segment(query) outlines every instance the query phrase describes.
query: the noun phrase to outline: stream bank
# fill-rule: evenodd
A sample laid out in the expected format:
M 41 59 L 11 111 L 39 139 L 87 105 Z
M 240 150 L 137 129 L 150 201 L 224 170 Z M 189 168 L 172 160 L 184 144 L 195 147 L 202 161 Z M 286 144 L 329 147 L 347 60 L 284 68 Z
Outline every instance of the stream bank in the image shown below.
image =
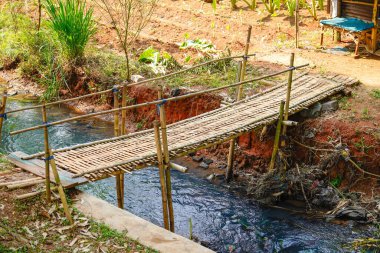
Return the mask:
M 203 244 L 213 249 L 223 252 L 228 252 L 231 246 L 235 252 L 246 252 L 250 249 L 255 248 L 260 251 L 264 251 L 268 249 L 276 250 L 283 249 L 282 243 L 278 241 L 278 237 L 285 237 L 272 230 L 268 233 L 273 237 L 273 241 L 269 241 L 265 235 L 262 241 L 270 245 L 260 245 L 260 240 L 253 242 L 248 242 L 257 237 L 255 233 L 244 234 L 245 229 L 252 227 L 253 231 L 256 231 L 258 225 L 254 219 L 262 208 L 271 213 L 273 212 L 278 214 L 286 220 L 289 213 L 261 206 L 254 201 L 248 199 L 240 193 L 239 189 L 250 181 L 245 179 L 256 180 L 265 171 L 267 159 L 265 156 L 259 156 L 257 150 L 255 150 L 260 139 L 267 142 L 267 149 L 265 145 L 259 145 L 264 154 L 270 154 L 272 146 L 273 127 L 269 127 L 267 133 L 261 132 L 250 134 L 255 136 L 256 140 L 250 139 L 250 146 L 246 146 L 248 152 L 244 154 L 244 147 L 240 147 L 238 152 L 236 170 L 238 177 L 234 184 L 227 186 L 225 184 L 217 185 L 210 185 L 208 181 L 199 177 L 199 171 L 203 173 L 204 177 L 208 177 L 213 174 L 223 182 L 222 176 L 225 166 L 224 161 L 226 157 L 225 148 L 221 147 L 216 147 L 193 155 L 200 157 L 206 155 L 201 161 L 212 167 L 216 167 L 214 172 L 207 168 L 197 169 L 190 175 L 182 175 L 179 173 L 173 173 L 175 178 L 173 184 L 181 185 L 183 188 L 173 188 L 173 195 L 176 194 L 177 226 L 179 233 L 186 236 L 188 232 L 188 221 L 189 217 L 196 220 L 194 222 L 198 228 L 195 234 Z M 152 179 L 157 176 L 155 169 L 153 168 L 134 173 L 134 177 L 126 178 L 126 184 L 130 186 L 126 190 L 127 195 L 131 194 L 134 196 L 126 196 L 127 209 L 156 224 L 161 225 L 161 218 L 159 204 L 157 201 L 159 195 L 158 178 Z M 101 121 L 93 120 L 78 123 L 68 124 L 61 128 L 52 128 L 53 136 L 60 136 L 51 143 L 56 147 L 65 146 L 102 138 L 112 135 L 112 131 L 105 131 L 105 129 L 112 130 L 107 123 L 99 127 Z M 114 181 L 110 179 L 83 187 L 85 190 L 110 202 L 115 203 Z M 296 244 L 301 244 L 299 250 L 307 248 L 315 250 L 321 247 L 328 252 L 332 249 L 339 251 L 339 247 L 333 246 L 337 242 L 331 243 L 325 241 L 329 238 L 322 239 L 328 246 L 322 246 L 309 242 L 305 243 L 305 238 L 301 237 L 293 241 L 286 236 L 291 249 Z M 216 235 L 212 230 L 203 231 L 202 223 L 210 224 L 216 220 L 218 216 L 224 217 L 221 221 L 213 226 L 216 231 L 222 229 L 225 233 Z M 64 117 L 73 112 L 59 108 L 52 108 L 53 116 L 52 120 Z M 23 121 L 29 124 L 36 120 L 40 120 L 38 110 L 29 115 L 29 120 Z M 202 104 L 208 104 L 209 100 L 216 101 L 214 107 L 220 99 L 218 96 L 198 101 L 205 108 Z M 289 132 L 292 138 L 306 136 L 306 131 L 298 135 L 296 129 Z M 37 147 L 25 144 L 28 153 L 36 152 Z M 155 92 L 148 90 L 141 94 L 149 94 L 149 98 L 155 100 Z M 264 221 L 271 223 L 280 217 L 274 214 L 274 217 L 263 217 L 264 220 L 269 219 L 269 221 Z M 189 112 L 197 113 L 200 111 L 190 109 L 195 107 L 188 107 L 184 106 L 183 110 Z M 221 211 L 225 206 L 225 202 L 230 203 L 227 215 Z M 209 155 L 216 151 L 216 156 L 222 156 L 220 159 L 213 158 L 211 163 Z M 336 111 L 337 115 L 326 113 L 324 117 L 337 117 L 342 111 Z M 156 115 L 154 106 L 145 112 L 152 115 Z M 181 117 L 186 117 L 186 113 L 182 116 L 175 115 L 171 118 L 174 122 Z M 141 206 L 146 204 L 146 200 L 154 206 L 147 209 Z M 309 226 L 311 225 L 302 217 L 297 217 L 301 223 L 305 223 Z M 244 210 L 253 208 L 251 213 L 243 216 Z M 88 131 L 88 127 L 92 129 L 92 135 L 88 136 L 83 133 Z M 250 161 L 258 161 L 259 163 L 254 166 L 250 166 Z M 222 245 L 217 245 L 221 238 L 227 242 Z M 324 118 L 310 119 L 313 124 L 317 121 Z M 241 145 L 247 137 L 243 137 L 238 141 Z M 189 208 L 191 215 L 184 210 L 185 206 Z M 6 150 L 14 149 L 16 146 L 10 145 Z M 302 122 L 300 129 L 304 126 L 312 126 Z M 193 161 L 194 156 L 185 158 L 185 159 Z M 194 184 L 201 188 L 194 191 Z M 253 148 L 256 155 L 246 156 L 252 153 Z M 201 163 L 196 162 L 194 167 L 198 167 Z M 338 244 L 342 244 L 341 238 L 338 238 Z M 367 120 L 367 124 L 373 124 L 371 120 Z M 237 191 L 231 191 L 236 185 Z M 282 200 L 280 194 L 276 200 Z M 356 236 L 352 236 L 345 235 L 352 239 Z M 212 110 L 209 106 L 204 110 Z M 286 229 L 297 229 L 295 228 L 283 227 Z M 22 138 L 17 140 L 20 145 Z M 13 106 L 20 106 L 16 102 Z M 325 180 L 327 184 L 332 180 Z M 143 192 L 136 192 L 137 188 Z M 355 148 L 355 143 L 350 144 Z M 267 231 L 265 226 L 262 231 Z M 352 228 L 346 228 L 347 232 Z M 330 135 L 324 134 L 325 138 Z M 311 151 L 310 156 L 315 154 Z M 140 116 L 145 115 L 138 112 Z M 319 230 L 319 228 L 315 227 L 313 229 Z M 319 162 L 315 158 L 314 162 Z M 255 169 L 260 167 L 260 171 Z M 153 191 L 148 187 L 153 187 Z M 271 191 L 277 193 L 281 191 Z M 373 153 L 377 154 L 376 149 Z M 63 143 L 59 140 L 65 140 Z M 155 116 L 151 117 L 152 121 Z M 297 150 L 302 153 L 306 152 Z M 202 209 L 204 212 L 199 213 Z M 322 222 L 317 225 L 321 226 Z M 371 113 L 370 117 L 374 117 Z M 298 191 L 298 196 L 301 196 Z M 9 120 L 17 122 L 12 119 Z M 37 139 L 42 138 L 33 137 Z M 238 216 L 235 217 L 236 212 Z

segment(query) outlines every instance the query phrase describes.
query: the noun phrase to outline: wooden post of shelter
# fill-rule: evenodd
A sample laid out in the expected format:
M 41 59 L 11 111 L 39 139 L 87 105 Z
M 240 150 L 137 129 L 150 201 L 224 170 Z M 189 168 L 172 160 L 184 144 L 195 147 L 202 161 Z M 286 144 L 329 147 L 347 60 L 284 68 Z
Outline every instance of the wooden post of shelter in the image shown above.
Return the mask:
M 291 92 L 293 77 L 293 73 L 294 69 L 293 69 L 289 71 L 288 79 L 287 90 L 286 98 L 284 112 L 284 120 L 287 121 L 288 119 L 289 113 L 289 109 L 291 96 Z M 291 54 L 290 63 L 290 68 L 294 68 L 294 53 Z M 284 125 L 282 131 L 283 135 L 286 135 L 286 131 L 287 129 L 286 125 Z M 281 146 L 285 146 L 285 142 L 284 139 L 281 143 Z
M 115 178 L 116 182 L 117 203 L 119 208 L 124 208 L 124 176 L 123 172 L 121 172 L 117 174 Z M 114 137 L 119 136 L 120 132 L 119 125 L 119 112 L 115 110 L 114 115 Z M 114 109 L 120 108 L 119 107 L 119 91 L 118 87 L 114 86 L 112 92 L 113 90 Z
M 342 0 L 337 0 L 337 17 L 341 17 L 342 16 L 341 12 L 342 14 Z M 342 32 L 338 31 L 333 30 L 335 31 L 334 40 L 336 42 L 341 42 L 341 33 Z
M 157 151 L 157 155 L 159 172 L 160 181 L 162 197 L 162 198 L 163 220 L 165 229 L 169 230 L 169 223 L 168 214 L 169 216 L 168 210 L 167 191 L 166 187 L 165 170 L 163 160 L 162 147 L 160 135 L 159 122 L 154 120 L 153 125 L 154 123 L 155 142 Z
M 296 4 L 295 19 L 295 27 L 296 31 L 294 32 L 296 32 L 295 37 L 295 48 L 299 48 L 299 0 L 296 0 Z
M 161 103 L 157 105 L 159 109 L 158 109 L 160 116 L 161 130 L 161 134 L 163 150 L 163 158 L 164 156 L 163 162 L 165 170 L 165 176 L 166 184 L 167 196 L 169 215 L 169 223 L 170 231 L 174 233 L 174 213 L 172 201 L 171 180 L 170 165 L 169 156 L 169 152 L 167 136 L 166 118 L 165 105 L 166 101 L 163 97 L 163 88 L 161 84 L 160 87 L 158 91 L 158 99 L 162 100 L 162 102 Z
M 65 214 L 66 217 L 70 223 L 71 224 L 73 224 L 73 220 L 69 209 L 65 193 L 62 185 L 60 179 L 57 169 L 53 154 L 51 150 L 49 149 L 49 159 L 54 177 L 58 188 L 58 190 Z
M 377 49 L 377 40 L 378 22 L 378 6 L 379 2 L 378 0 L 374 0 L 373 10 L 372 21 L 374 25 L 371 32 L 371 44 L 372 52 L 375 53 Z
M 2 102 L 0 110 L 0 139 L 1 141 L 2 131 L 4 121 L 6 118 L 7 117 L 5 112 L 6 108 L 7 96 L 7 90 L 4 90 L 2 98 Z
M 46 106 L 44 105 L 43 104 L 42 111 L 42 120 L 44 125 L 44 138 L 45 158 L 45 180 L 46 194 L 47 202 L 49 203 L 51 202 L 51 198 L 50 179 L 50 169 L 49 156 L 50 158 L 49 144 L 48 127 Z
M 225 179 L 227 183 L 230 182 L 233 176 L 233 168 L 234 154 L 236 142 L 236 139 L 234 138 L 230 140 L 229 145 L 229 151 L 227 165 Z M 242 61 L 239 61 L 238 64 L 237 72 L 236 77 L 236 82 L 240 82 L 241 73 L 242 69 Z
M 284 106 L 285 102 L 282 100 L 280 103 L 279 117 L 276 129 L 274 144 L 273 152 L 272 153 L 271 160 L 269 166 L 269 171 L 273 170 L 274 169 L 275 161 L 279 146 L 279 142 L 281 133 L 281 129 L 283 120 Z

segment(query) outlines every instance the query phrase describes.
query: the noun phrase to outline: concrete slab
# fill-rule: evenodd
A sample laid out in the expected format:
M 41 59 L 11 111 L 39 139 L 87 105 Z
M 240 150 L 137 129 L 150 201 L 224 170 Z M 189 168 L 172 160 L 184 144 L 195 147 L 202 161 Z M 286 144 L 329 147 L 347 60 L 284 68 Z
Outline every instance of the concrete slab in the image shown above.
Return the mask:
M 121 232 L 123 231 L 127 231 L 127 236 L 145 245 L 164 253 L 212 253 L 213 251 L 177 234 L 172 233 L 141 218 L 124 210 L 118 208 L 98 198 L 83 192 L 80 192 L 77 197 L 80 200 L 74 203 L 74 205 L 77 209 L 85 215 L 94 219 L 99 222 L 103 222 L 112 228 Z

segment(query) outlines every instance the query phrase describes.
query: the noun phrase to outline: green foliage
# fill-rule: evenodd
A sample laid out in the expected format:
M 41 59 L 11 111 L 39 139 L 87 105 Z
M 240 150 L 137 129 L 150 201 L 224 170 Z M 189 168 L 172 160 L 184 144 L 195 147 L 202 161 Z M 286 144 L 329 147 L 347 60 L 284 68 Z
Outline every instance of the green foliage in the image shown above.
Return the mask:
M 364 137 L 361 137 L 361 139 L 359 141 L 354 143 L 354 145 L 357 149 L 359 151 L 363 153 L 366 153 L 367 154 L 372 147 L 373 149 L 373 146 L 370 146 L 366 144 Z
M 314 19 L 315 20 L 317 20 L 317 5 L 316 0 L 311 0 L 311 5 L 306 5 L 306 6 L 309 11 L 311 15 Z
M 216 47 L 210 41 L 203 39 L 197 39 L 193 40 L 189 39 L 187 39 L 179 45 L 179 48 L 182 49 L 195 49 L 199 51 L 207 53 L 214 52 L 216 51 Z
M 255 10 L 257 7 L 257 1 L 255 0 L 247 1 L 249 0 L 243 0 L 251 10 Z
M 296 0 L 287 0 L 286 2 L 286 6 L 290 17 L 293 17 L 296 9 Z
M 380 99 L 380 89 L 375 89 L 373 90 L 372 90 L 371 94 L 374 98 L 379 99 Z
M 66 50 L 70 59 L 78 59 L 82 58 L 86 46 L 89 40 L 95 33 L 95 23 L 92 18 L 93 10 L 92 8 L 86 8 L 86 2 L 78 0 L 46 0 L 45 7 L 50 18 L 52 28 L 57 32 L 60 41 Z
M 114 239 L 117 241 L 121 241 L 126 238 L 125 237 L 124 234 L 119 232 L 116 230 L 111 228 L 105 224 L 103 223 L 92 222 L 91 225 L 91 231 L 99 234 L 99 235 L 98 239 L 102 241 L 105 240 Z
M 275 14 L 275 11 L 280 9 L 281 1 L 282 0 L 268 0 L 263 2 L 268 12 L 273 15 Z
M 65 84 L 66 76 L 64 69 L 64 61 L 62 57 L 62 48 L 56 35 L 46 23 L 42 23 L 40 31 L 36 31 L 35 26 L 31 19 L 19 11 L 15 13 L 16 3 L 10 3 L 4 6 L 4 11 L 0 13 L 0 38 L 0 65 L 7 67 L 14 68 L 18 67 L 22 75 L 30 77 L 38 83 L 46 87 L 46 91 L 43 98 L 49 100 L 57 96 L 58 92 L 60 86 Z
M 181 66 L 178 63 L 169 53 L 165 52 L 161 52 L 161 53 L 152 47 L 148 47 L 147 49 L 143 51 L 139 58 L 139 62 L 148 64 L 152 70 L 155 74 L 160 74 L 158 73 L 165 74 L 167 70 L 168 69 L 175 69 Z
M 339 187 L 342 181 L 342 176 L 338 175 L 338 176 L 330 181 L 330 184 L 335 187 L 337 187 L 335 188 Z

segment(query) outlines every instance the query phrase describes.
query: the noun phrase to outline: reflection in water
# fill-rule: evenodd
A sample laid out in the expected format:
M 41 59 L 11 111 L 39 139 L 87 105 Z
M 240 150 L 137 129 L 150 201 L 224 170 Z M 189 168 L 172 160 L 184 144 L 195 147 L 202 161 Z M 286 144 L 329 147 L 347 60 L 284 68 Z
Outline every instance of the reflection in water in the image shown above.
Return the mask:
M 344 252 L 340 246 L 355 235 L 349 229 L 344 227 L 315 220 L 310 220 L 281 211 L 262 207 L 251 200 L 235 195 L 221 186 L 212 185 L 206 180 L 198 178 L 190 174 L 183 174 L 173 170 L 172 177 L 176 233 L 189 237 L 189 217 L 193 223 L 193 233 L 202 243 L 210 248 L 219 252 Z M 161 198 L 160 187 L 157 169 L 150 168 L 135 172 L 130 176 L 125 176 L 125 208 L 131 212 L 162 227 Z M 3 133 L 4 139 L 0 148 L 6 152 L 11 152 L 16 150 L 31 154 L 43 150 L 43 134 L 42 130 L 25 133 L 14 137 L 9 137 L 9 131 L 29 127 L 42 122 L 40 110 L 12 114 L 6 122 Z M 53 148 L 57 148 L 102 139 L 113 135 L 112 125 L 96 120 L 79 121 L 50 128 L 50 143 Z M 91 193 L 116 205 L 115 181 L 112 177 L 104 180 L 82 186 L 81 189 Z M 75 116 L 70 111 L 64 108 L 55 107 L 49 110 L 49 121 Z M 28 105 L 10 101 L 7 108 L 16 108 Z

